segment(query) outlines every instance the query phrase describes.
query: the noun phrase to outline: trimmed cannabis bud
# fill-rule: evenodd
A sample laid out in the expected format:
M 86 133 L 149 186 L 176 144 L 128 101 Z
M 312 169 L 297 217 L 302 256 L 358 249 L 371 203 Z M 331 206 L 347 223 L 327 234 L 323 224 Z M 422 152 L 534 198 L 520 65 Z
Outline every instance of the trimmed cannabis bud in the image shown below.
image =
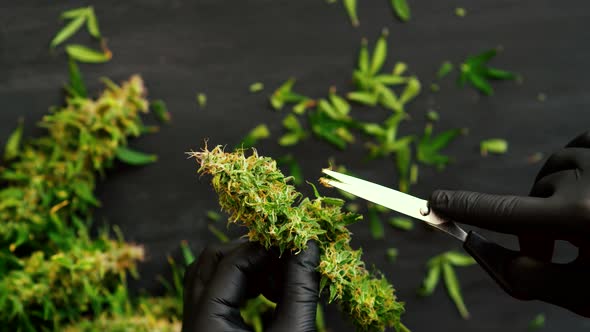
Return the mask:
M 403 303 L 397 301 L 392 285 L 380 274 L 373 275 L 367 271 L 361 258 L 361 250 L 353 250 L 350 246 L 350 233 L 345 226 L 362 219 L 360 215 L 341 211 L 344 201 L 340 199 L 319 196 L 316 191 L 316 199 L 303 198 L 289 182 L 291 178 L 283 175 L 272 158 L 258 156 L 255 150 L 251 156 L 245 156 L 243 150 L 232 153 L 226 153 L 219 145 L 212 150 L 205 149 L 201 152 L 190 153 L 200 165 L 199 173 L 212 174 L 212 184 L 219 196 L 219 201 L 222 209 L 230 213 L 230 222 L 241 223 L 247 227 L 250 241 L 259 242 L 267 248 L 275 245 L 282 252 L 286 250 L 296 251 L 303 250 L 309 240 L 316 240 L 321 250 L 320 264 L 318 269 L 322 276 L 320 288 L 329 288 L 330 301 L 338 300 L 344 312 L 351 316 L 353 321 L 359 330 L 374 331 L 381 331 L 388 327 L 395 327 L 397 331 L 404 328 L 400 321 L 400 316 L 404 311 Z

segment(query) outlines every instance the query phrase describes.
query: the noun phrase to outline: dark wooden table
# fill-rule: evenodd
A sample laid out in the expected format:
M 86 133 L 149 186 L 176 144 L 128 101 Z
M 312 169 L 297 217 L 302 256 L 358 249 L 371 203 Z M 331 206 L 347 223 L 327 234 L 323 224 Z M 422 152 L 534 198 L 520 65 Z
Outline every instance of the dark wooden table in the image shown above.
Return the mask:
M 408 109 L 414 120 L 402 124 L 402 133 L 421 133 L 426 110 L 435 109 L 442 115 L 436 129 L 468 127 L 470 134 L 457 140 L 446 151 L 456 159 L 443 173 L 422 166 L 419 184 L 411 189 L 414 194 L 425 197 L 435 188 L 467 189 L 490 192 L 526 194 L 540 164 L 527 164 L 527 156 L 536 152 L 550 153 L 589 127 L 590 47 L 590 4 L 586 1 L 427 1 L 410 1 L 414 18 L 405 25 L 394 19 L 387 1 L 360 1 L 361 28 L 352 28 L 340 4 L 330 5 L 322 0 L 275 1 L 265 0 L 239 1 L 219 0 L 184 1 L 154 0 L 146 1 L 97 1 L 95 5 L 102 30 L 115 56 L 108 64 L 80 66 L 91 91 L 99 91 L 101 75 L 120 80 L 139 72 L 147 82 L 150 97 L 165 99 L 173 115 L 173 122 L 158 133 L 132 142 L 133 147 L 158 154 L 160 162 L 143 168 L 117 167 L 98 188 L 104 207 L 97 212 L 97 223 L 118 224 L 128 239 L 145 245 L 150 259 L 141 266 L 142 279 L 134 286 L 158 293 L 161 289 L 154 277 L 167 272 L 166 254 L 177 254 L 180 240 L 188 240 L 195 252 L 216 239 L 208 232 L 205 211 L 218 208 L 207 178 L 197 179 L 194 161 L 187 160 L 183 152 L 201 147 L 204 138 L 210 138 L 210 144 L 236 144 L 251 128 L 262 122 L 269 124 L 274 138 L 259 145 L 260 154 L 278 157 L 289 151 L 301 161 L 307 179 L 316 180 L 330 155 L 364 178 L 394 186 L 394 164 L 390 159 L 363 163 L 364 150 L 360 142 L 343 152 L 312 139 L 289 150 L 276 145 L 284 114 L 270 111 L 265 96 L 289 76 L 298 78 L 297 90 L 314 97 L 324 96 L 332 84 L 344 91 L 351 88 L 350 77 L 362 36 L 374 41 L 383 27 L 389 27 L 391 48 L 388 66 L 399 60 L 406 62 L 427 88 L 443 59 L 458 62 L 468 55 L 501 45 L 505 51 L 492 63 L 523 75 L 522 85 L 507 81 L 494 85 L 497 95 L 484 98 L 471 89 L 457 89 L 452 78 L 442 81 L 440 93 L 424 92 Z M 355 246 L 363 246 L 366 263 L 380 268 L 396 286 L 399 297 L 408 303 L 404 322 L 415 331 L 526 331 L 529 321 L 538 313 L 545 312 L 547 320 L 545 331 L 582 331 L 590 328 L 590 322 L 565 310 L 538 302 L 519 302 L 505 295 L 477 265 L 457 271 L 472 318 L 464 322 L 441 287 L 429 298 L 418 298 L 415 294 L 424 275 L 425 260 L 439 252 L 460 247 L 454 239 L 419 227 L 407 234 L 386 228 L 386 240 L 372 241 L 366 223 L 353 226 Z M 6 139 L 20 117 L 26 118 L 26 135 L 38 135 L 34 125 L 51 105 L 61 104 L 60 86 L 67 80 L 66 58 L 61 49 L 51 55 L 46 45 L 60 26 L 57 19 L 61 11 L 90 3 L 86 1 L 5 1 L 0 6 L 0 138 Z M 511 147 L 507 155 L 482 158 L 478 152 L 478 141 L 495 136 L 508 139 Z M 353 330 L 334 305 L 328 306 L 327 321 L 333 332 Z M 401 251 L 397 263 L 387 263 L 385 249 L 396 246 Z M 267 88 L 262 94 L 249 94 L 247 86 L 256 81 L 264 82 Z M 513 249 L 518 246 L 514 238 L 485 233 Z M 573 258 L 573 248 L 559 244 L 559 259 Z M 195 100 L 196 92 L 207 93 L 207 107 L 200 110 Z M 464 18 L 455 17 L 454 7 L 464 6 L 469 14 Z M 89 37 L 82 34 L 74 40 L 90 44 Z M 539 92 L 547 95 L 545 103 L 536 99 Z M 385 111 L 371 110 L 378 116 L 384 117 Z

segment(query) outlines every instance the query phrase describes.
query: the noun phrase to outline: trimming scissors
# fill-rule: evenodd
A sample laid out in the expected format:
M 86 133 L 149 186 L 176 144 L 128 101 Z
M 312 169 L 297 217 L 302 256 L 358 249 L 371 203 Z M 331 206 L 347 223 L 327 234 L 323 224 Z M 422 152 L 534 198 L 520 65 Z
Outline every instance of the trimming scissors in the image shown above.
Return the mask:
M 371 182 L 333 171 L 325 168 L 322 172 L 332 178 L 322 182 L 334 187 L 369 201 L 425 222 L 429 225 L 445 232 L 463 243 L 463 247 L 505 291 L 517 298 L 527 298 L 526 294 L 520 294 L 511 284 L 507 271 L 510 263 L 518 257 L 523 256 L 519 252 L 510 250 L 488 240 L 476 232 L 472 231 L 467 232 L 460 227 L 456 223 L 437 214 L 429 208 L 427 201 L 396 190 L 385 187 Z

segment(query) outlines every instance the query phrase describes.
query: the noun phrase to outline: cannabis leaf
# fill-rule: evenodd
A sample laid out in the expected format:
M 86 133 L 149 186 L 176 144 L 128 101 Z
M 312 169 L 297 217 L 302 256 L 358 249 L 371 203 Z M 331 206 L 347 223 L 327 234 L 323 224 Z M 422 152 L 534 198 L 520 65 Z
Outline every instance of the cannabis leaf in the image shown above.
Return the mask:
M 515 74 L 508 71 L 502 70 L 487 66 L 487 62 L 497 55 L 497 49 L 492 49 L 473 56 L 469 57 L 460 65 L 460 76 L 457 82 L 459 86 L 463 86 L 467 83 L 469 83 L 484 94 L 489 95 L 493 95 L 493 90 L 488 80 L 492 79 L 499 80 L 512 80 L 516 78 Z
M 425 164 L 435 166 L 440 169 L 444 168 L 450 161 L 449 157 L 438 152 L 445 147 L 454 139 L 465 132 L 465 129 L 453 129 L 445 131 L 433 137 L 432 134 L 432 125 L 430 123 L 426 125 L 424 133 L 418 142 L 417 149 L 417 160 Z
M 349 100 L 357 102 L 364 105 L 374 106 L 378 103 L 383 107 L 399 113 L 404 112 L 404 106 L 418 95 L 421 90 L 421 85 L 418 79 L 413 76 L 402 76 L 408 66 L 404 63 L 398 62 L 391 73 L 380 73 L 386 61 L 388 50 L 387 40 L 388 34 L 388 30 L 384 29 L 376 43 L 371 56 L 368 47 L 367 39 L 363 39 L 357 62 L 357 68 L 353 73 L 353 80 L 357 87 L 357 91 L 350 92 L 346 95 Z M 393 90 L 394 86 L 403 86 L 400 96 Z
M 455 272 L 454 267 L 463 267 L 475 264 L 475 260 L 470 256 L 454 251 L 449 251 L 431 258 L 427 263 L 428 271 L 418 292 L 422 296 L 428 296 L 433 293 L 442 275 L 448 295 L 453 301 L 462 317 L 466 319 L 470 316 L 463 300 L 459 282 Z
M 279 138 L 279 145 L 284 146 L 291 146 L 297 144 L 301 140 L 307 137 L 307 133 L 305 132 L 296 116 L 292 114 L 288 114 L 283 121 L 283 126 L 288 132 Z
M 98 23 L 93 7 L 87 7 L 69 10 L 61 14 L 61 19 L 70 19 L 71 21 L 62 28 L 55 36 L 50 43 L 50 48 L 54 48 L 68 39 L 72 36 L 86 23 L 89 34 L 98 39 L 102 37 L 99 30 Z
M 296 93 L 291 90 L 296 82 L 294 78 L 291 78 L 285 82 L 278 88 L 274 92 L 270 97 L 270 103 L 273 109 L 277 110 L 281 110 L 285 104 L 290 103 L 298 103 L 310 100 L 308 98 L 302 95 Z

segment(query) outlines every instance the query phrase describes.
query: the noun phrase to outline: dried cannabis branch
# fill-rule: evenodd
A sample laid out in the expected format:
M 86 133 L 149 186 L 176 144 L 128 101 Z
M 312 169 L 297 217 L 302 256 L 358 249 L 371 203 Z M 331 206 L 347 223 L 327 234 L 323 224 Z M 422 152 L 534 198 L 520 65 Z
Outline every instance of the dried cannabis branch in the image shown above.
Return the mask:
M 297 251 L 305 248 L 307 242 L 312 239 L 317 241 L 322 251 L 320 264 L 318 268 L 322 276 L 320 288 L 329 287 L 330 301 L 337 300 L 345 313 L 350 315 L 359 330 L 380 331 L 392 326 L 399 330 L 404 328 L 400 321 L 400 316 L 404 311 L 403 303 L 397 301 L 393 288 L 381 274 L 373 275 L 367 271 L 361 259 L 361 250 L 353 250 L 350 246 L 350 234 L 346 226 L 361 219 L 360 215 L 342 212 L 343 200 L 326 197 L 318 197 L 312 200 L 305 198 L 288 182 L 292 179 L 283 175 L 271 158 L 258 156 L 256 152 L 246 157 L 241 149 L 234 153 L 226 153 L 219 145 L 213 149 L 190 153 L 200 165 L 199 173 L 212 174 L 212 184 L 219 196 L 219 201 L 222 209 L 230 213 L 230 222 L 242 223 L 247 227 L 249 240 L 261 243 L 266 247 L 277 246 L 281 252 L 285 250 Z

